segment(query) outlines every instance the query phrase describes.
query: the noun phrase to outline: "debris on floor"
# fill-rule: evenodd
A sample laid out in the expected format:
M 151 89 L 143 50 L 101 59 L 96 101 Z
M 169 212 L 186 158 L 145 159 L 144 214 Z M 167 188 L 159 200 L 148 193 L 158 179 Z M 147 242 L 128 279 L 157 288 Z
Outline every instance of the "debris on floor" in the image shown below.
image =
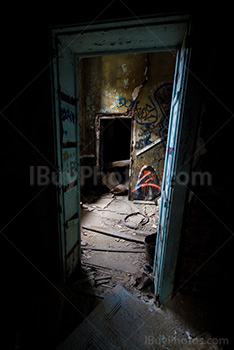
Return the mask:
M 108 289 L 112 288 L 117 284 L 121 285 L 142 301 L 152 303 L 153 297 L 153 282 L 150 273 L 152 273 L 152 265 L 150 272 L 145 242 L 146 237 L 156 232 L 159 213 L 159 206 L 150 201 L 143 203 L 134 203 L 128 200 L 127 196 L 114 196 L 110 193 L 101 196 L 97 201 L 83 204 L 82 209 L 81 228 L 82 226 L 82 266 L 92 268 L 95 272 L 95 278 L 98 278 L 105 273 L 109 274 L 112 278 L 104 279 L 105 283 L 94 284 L 101 296 L 106 294 Z M 134 276 L 140 272 L 141 280 L 137 283 L 133 283 Z M 111 176 L 108 175 L 106 180 L 114 182 Z M 95 208 L 92 211 L 83 209 L 84 204 L 86 208 Z
M 220 349 L 216 344 L 215 340 L 209 332 L 204 332 L 200 335 L 191 333 L 188 329 L 181 327 L 181 324 L 168 316 L 167 314 L 144 303 L 130 293 L 118 283 L 115 287 L 110 290 L 104 298 L 83 321 L 73 331 L 62 343 L 57 350 L 105 349 L 142 350 L 142 349 L 175 350 L 216 350 Z
M 129 185 L 128 182 L 121 184 L 119 183 L 115 174 L 115 172 L 107 172 L 103 178 L 102 179 L 103 184 L 110 190 L 110 192 L 116 195 L 125 194 L 128 192 Z
M 160 198 L 155 201 L 129 201 L 127 196 L 115 196 L 109 193 L 81 205 L 81 223 L 82 230 L 81 239 L 81 266 L 78 279 L 74 280 L 62 291 L 83 317 L 83 322 L 81 321 L 67 333 L 67 339 L 62 339 L 58 350 L 94 349 L 99 348 L 108 349 L 112 348 L 127 349 L 192 350 L 217 350 L 222 348 L 216 344 L 209 332 L 209 323 L 203 323 L 204 317 L 198 310 L 196 302 L 187 300 L 178 293 L 162 310 L 155 306 L 153 274 L 153 249 L 158 222 Z M 74 312 L 72 326 L 77 318 Z M 71 319 L 70 313 L 67 321 Z

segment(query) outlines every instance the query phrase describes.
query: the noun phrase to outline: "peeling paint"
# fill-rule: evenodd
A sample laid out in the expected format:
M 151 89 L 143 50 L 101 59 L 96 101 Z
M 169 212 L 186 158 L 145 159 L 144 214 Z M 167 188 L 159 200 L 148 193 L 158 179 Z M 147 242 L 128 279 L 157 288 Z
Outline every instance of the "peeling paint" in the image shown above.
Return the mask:
M 140 85 L 135 88 L 134 89 L 132 93 L 132 98 L 134 102 L 138 97 L 141 89 L 142 89 L 143 85 Z

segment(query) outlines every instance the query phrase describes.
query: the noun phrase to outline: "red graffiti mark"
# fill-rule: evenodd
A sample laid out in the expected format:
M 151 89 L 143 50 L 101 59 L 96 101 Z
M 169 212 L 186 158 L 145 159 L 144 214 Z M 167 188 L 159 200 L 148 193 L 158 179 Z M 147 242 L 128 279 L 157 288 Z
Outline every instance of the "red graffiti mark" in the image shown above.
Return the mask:
M 137 193 L 137 198 L 140 199 L 145 199 L 149 195 L 151 189 L 151 198 L 155 198 L 160 195 L 161 191 L 161 187 L 159 186 L 159 182 L 155 171 L 151 166 L 145 165 L 141 168 L 138 178 L 137 184 L 135 188 L 133 189 L 133 193 Z

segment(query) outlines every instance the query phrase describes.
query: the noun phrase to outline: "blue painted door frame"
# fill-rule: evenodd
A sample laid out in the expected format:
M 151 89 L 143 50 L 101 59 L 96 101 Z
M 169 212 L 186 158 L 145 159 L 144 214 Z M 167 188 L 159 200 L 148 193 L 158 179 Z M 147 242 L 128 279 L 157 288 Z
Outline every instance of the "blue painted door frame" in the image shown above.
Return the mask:
M 58 43 L 54 32 L 52 38 L 54 51 L 52 75 L 52 84 L 54 124 L 55 156 L 57 171 L 57 197 L 58 219 L 60 258 L 61 272 L 64 282 L 76 271 L 79 264 L 81 254 L 80 245 L 80 229 L 79 231 L 80 215 L 79 164 L 79 139 L 78 106 L 78 92 L 76 87 L 77 73 L 73 52 L 68 47 L 65 49 Z
M 189 68 L 191 49 L 187 45 L 189 33 L 186 32 L 181 49 L 177 51 L 177 56 L 174 79 L 174 83 L 171 104 L 171 108 L 167 144 L 167 148 L 164 169 L 164 174 L 161 192 L 161 202 L 155 251 L 154 268 L 155 293 L 157 304 L 161 305 L 171 298 L 173 292 L 176 266 L 184 210 L 185 200 L 185 196 L 187 192 L 187 188 L 178 179 L 178 159 L 179 153 L 183 147 L 183 141 L 181 144 L 181 138 L 183 122 L 187 83 Z M 175 192 L 180 193 L 178 202 L 177 194 L 175 197 Z M 183 201 L 181 196 L 183 192 Z
M 74 27 L 54 28 L 52 32 L 52 43 L 54 55 L 53 60 L 52 79 L 54 103 L 55 144 L 56 160 L 59 173 L 60 185 L 57 190 L 59 211 L 58 215 L 60 232 L 59 231 L 61 263 L 64 279 L 74 272 L 80 261 L 80 221 L 79 204 L 80 200 L 79 173 L 79 133 L 78 129 L 79 121 L 78 78 L 78 57 L 98 56 L 129 53 L 168 51 L 178 50 L 177 67 L 177 72 L 181 71 L 181 75 L 177 74 L 175 78 L 174 91 L 179 101 L 179 106 L 175 99 L 173 106 L 173 114 L 179 116 L 182 110 L 183 100 L 181 92 L 184 88 L 185 80 L 183 66 L 183 59 L 187 60 L 187 56 L 182 53 L 181 49 L 184 37 L 190 22 L 190 15 L 170 15 L 166 17 L 135 18 L 113 23 L 97 23 Z M 167 241 L 168 233 L 173 236 L 175 241 L 179 236 L 179 232 L 169 230 L 173 211 L 163 209 L 172 204 L 176 197 L 172 195 L 173 190 L 172 186 L 166 184 L 166 180 L 173 175 L 173 170 L 168 177 L 164 179 L 164 183 L 167 199 L 162 201 L 161 212 L 161 224 L 165 233 L 163 246 L 157 242 L 155 265 L 155 291 L 158 297 L 163 295 L 162 302 L 168 294 L 167 279 L 164 284 L 165 272 L 169 266 L 170 255 L 172 250 L 164 249 L 171 240 Z M 174 146 L 170 144 L 167 151 L 167 167 L 174 166 L 170 162 L 169 152 L 174 152 L 173 163 L 177 157 L 176 152 L 173 150 Z M 65 174 L 67 169 L 71 169 L 70 161 L 73 161 L 73 168 L 76 172 Z M 177 130 L 181 130 L 180 122 L 173 118 L 174 122 L 178 123 Z M 179 142 L 179 137 L 170 136 L 175 142 Z M 180 203 L 182 208 L 184 204 L 185 197 Z M 182 79 L 180 85 L 178 79 Z M 170 194 L 167 192 L 170 186 Z M 175 276 L 173 270 L 171 276 Z M 171 136 L 173 131 L 171 125 Z

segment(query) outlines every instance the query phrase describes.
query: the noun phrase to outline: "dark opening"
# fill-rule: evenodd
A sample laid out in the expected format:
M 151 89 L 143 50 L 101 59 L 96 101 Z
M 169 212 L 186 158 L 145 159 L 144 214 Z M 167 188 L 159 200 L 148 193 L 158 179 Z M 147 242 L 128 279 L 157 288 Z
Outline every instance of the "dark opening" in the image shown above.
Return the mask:
M 106 174 L 114 173 L 117 180 L 119 184 L 124 185 L 116 190 L 119 191 L 123 194 L 128 191 L 129 183 L 129 172 L 130 154 L 131 132 L 131 119 L 122 117 L 115 117 L 111 118 L 100 118 L 100 155 L 101 165 L 102 171 Z M 108 190 L 112 189 L 108 186 L 104 186 L 104 193 L 108 189 Z M 116 161 L 125 161 L 119 163 Z
M 112 119 L 101 119 L 101 147 L 103 164 L 119 160 L 126 160 L 130 158 L 130 150 L 131 128 L 131 119 L 123 118 L 114 118 Z

